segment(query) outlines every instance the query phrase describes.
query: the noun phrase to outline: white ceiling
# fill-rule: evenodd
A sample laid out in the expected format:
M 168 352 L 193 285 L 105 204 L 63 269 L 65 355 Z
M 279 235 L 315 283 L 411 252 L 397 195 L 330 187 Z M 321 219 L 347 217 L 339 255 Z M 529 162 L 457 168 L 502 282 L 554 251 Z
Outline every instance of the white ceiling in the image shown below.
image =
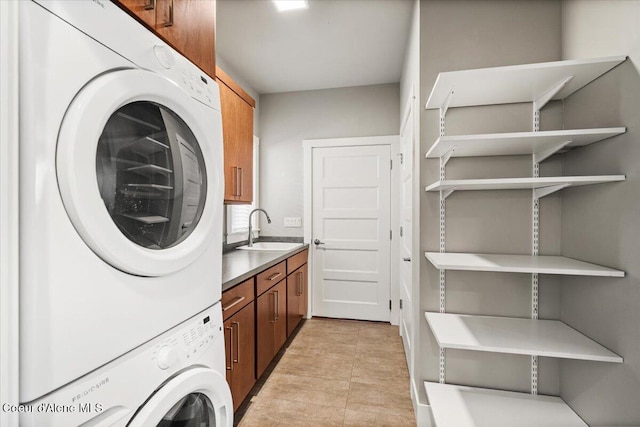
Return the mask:
M 309 0 L 309 9 L 277 13 L 272 0 L 217 0 L 217 23 L 216 46 L 217 54 L 260 94 L 342 87 L 399 82 L 409 30 L 413 0 Z

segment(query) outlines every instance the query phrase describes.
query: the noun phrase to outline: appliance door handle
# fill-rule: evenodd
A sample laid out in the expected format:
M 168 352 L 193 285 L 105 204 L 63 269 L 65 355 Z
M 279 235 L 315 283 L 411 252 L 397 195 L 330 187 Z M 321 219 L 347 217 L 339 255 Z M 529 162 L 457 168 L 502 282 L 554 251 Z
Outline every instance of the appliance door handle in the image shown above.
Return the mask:
M 237 322 L 232 322 L 232 329 L 234 324 L 235 326 L 236 324 L 236 349 L 235 358 L 232 363 L 239 363 L 240 361 L 240 348 L 239 344 L 240 338 L 240 323 L 236 321 Z
M 231 327 L 225 327 L 225 333 L 226 335 L 226 330 L 230 330 L 229 339 L 229 359 L 230 365 L 226 366 L 226 370 L 234 371 L 233 370 L 233 328 Z

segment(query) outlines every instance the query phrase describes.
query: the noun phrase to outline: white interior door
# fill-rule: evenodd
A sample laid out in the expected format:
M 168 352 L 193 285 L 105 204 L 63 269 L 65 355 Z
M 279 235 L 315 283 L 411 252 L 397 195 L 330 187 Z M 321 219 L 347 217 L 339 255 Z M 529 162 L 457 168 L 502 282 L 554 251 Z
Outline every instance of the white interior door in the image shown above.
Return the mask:
M 313 167 L 312 178 L 312 208 L 313 296 L 313 316 L 383 321 L 390 321 L 390 252 L 391 248 L 390 225 L 390 145 L 372 145 L 365 146 L 312 148 Z
M 412 265 L 413 226 L 412 221 L 413 201 L 412 194 L 413 172 L 413 142 L 414 138 L 413 117 L 413 96 L 410 96 L 407 111 L 402 124 L 401 131 L 400 210 L 400 223 L 401 231 L 399 257 L 399 291 L 401 304 L 400 317 L 400 333 L 402 337 L 408 365 L 412 366 L 410 362 L 413 332 L 412 315 L 411 311 L 412 303 L 412 284 L 413 280 Z

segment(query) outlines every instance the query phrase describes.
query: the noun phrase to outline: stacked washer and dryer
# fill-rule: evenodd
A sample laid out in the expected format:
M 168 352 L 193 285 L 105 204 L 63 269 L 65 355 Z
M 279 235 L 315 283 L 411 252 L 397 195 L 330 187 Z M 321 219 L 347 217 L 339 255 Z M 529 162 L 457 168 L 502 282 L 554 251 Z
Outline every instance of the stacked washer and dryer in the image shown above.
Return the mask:
M 222 133 L 218 84 L 109 1 L 35 1 L 20 2 L 20 373 L 21 426 L 119 425 L 138 426 L 231 426 L 233 422 L 231 395 L 225 379 L 225 358 L 221 308 L 221 246 L 223 194 Z

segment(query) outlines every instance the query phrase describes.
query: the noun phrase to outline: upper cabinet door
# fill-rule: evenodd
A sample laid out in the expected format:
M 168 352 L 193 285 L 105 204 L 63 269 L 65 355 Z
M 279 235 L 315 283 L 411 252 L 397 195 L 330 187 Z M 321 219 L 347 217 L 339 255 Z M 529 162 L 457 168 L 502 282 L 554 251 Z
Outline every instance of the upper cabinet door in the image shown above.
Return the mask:
M 209 75 L 215 78 L 215 0 L 156 0 L 156 24 L 155 28 L 158 34 Z
M 223 126 L 225 189 L 224 200 L 226 204 L 250 204 L 253 199 L 253 116 L 255 101 L 222 70 L 217 67 L 216 78 L 219 84 Z
M 159 36 L 200 68 L 211 77 L 215 77 L 215 0 L 113 0 L 120 6 L 145 24 Z

